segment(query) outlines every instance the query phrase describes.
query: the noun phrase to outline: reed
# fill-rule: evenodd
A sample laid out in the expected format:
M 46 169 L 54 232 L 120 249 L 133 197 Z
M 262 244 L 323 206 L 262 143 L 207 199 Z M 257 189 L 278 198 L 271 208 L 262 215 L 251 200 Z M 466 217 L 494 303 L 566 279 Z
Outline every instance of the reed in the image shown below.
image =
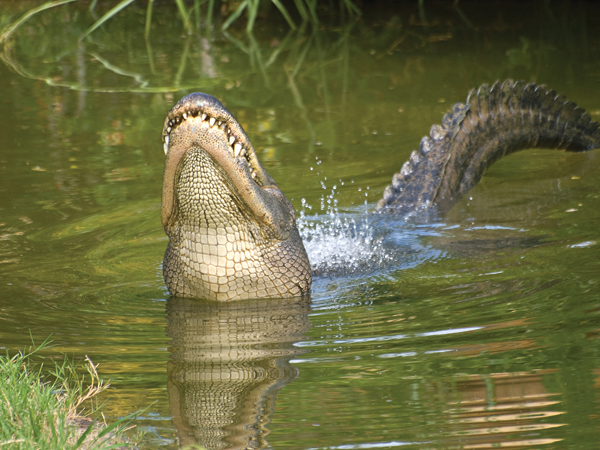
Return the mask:
M 190 35 L 204 27 L 209 27 L 223 9 L 215 7 L 218 0 L 195 0 L 189 3 L 182 0 L 172 0 L 177 8 L 185 30 Z M 245 14 L 247 18 L 246 31 L 251 32 L 259 15 L 259 11 L 267 3 L 272 3 L 279 11 L 290 28 L 296 30 L 297 26 L 283 0 L 242 0 L 230 13 L 226 14 L 221 25 L 221 30 L 225 30 Z M 311 23 L 318 26 L 319 21 L 319 13 L 325 9 L 319 8 L 319 0 L 293 0 L 293 2 L 287 2 L 288 6 L 293 5 L 296 9 L 302 23 Z M 136 0 L 122 0 L 95 22 L 82 36 L 86 36 Z M 360 15 L 361 11 L 352 0 L 337 0 L 338 14 L 351 16 Z M 147 0 L 145 33 L 147 39 L 149 35 L 151 24 L 154 0 Z M 201 22 L 202 10 L 204 10 L 204 23 Z M 90 8 L 94 8 L 97 2 L 93 2 Z M 195 19 L 195 26 L 192 21 L 192 15 Z
M 223 20 L 219 28 L 224 31 L 245 14 L 247 18 L 246 31 L 252 32 L 260 11 L 265 5 L 271 3 L 277 8 L 288 25 L 293 30 L 297 30 L 297 26 L 288 10 L 289 6 L 293 4 L 300 19 L 302 26 L 309 23 L 316 27 L 320 21 L 319 17 L 325 9 L 321 7 L 318 0 L 296 0 L 285 2 L 281 0 L 243 0 L 230 12 L 226 12 L 221 18 L 221 13 L 227 9 L 216 7 L 220 4 L 226 6 L 227 2 L 220 0 L 195 0 L 186 2 L 185 0 L 172 0 L 183 23 L 184 30 L 189 34 L 194 34 L 203 28 L 210 28 L 217 19 Z M 0 43 L 6 42 L 17 29 L 26 21 L 34 15 L 52 8 L 76 1 L 77 0 L 52 0 L 28 11 L 19 19 L 0 31 Z M 137 2 L 133 0 L 121 0 L 92 24 L 79 38 L 82 39 L 89 35 L 126 8 Z M 352 0 L 337 0 L 338 15 L 343 17 L 360 15 L 361 11 Z M 154 0 L 147 0 L 145 19 L 145 38 L 150 38 Z M 335 1 L 331 1 L 327 10 L 327 15 L 336 14 L 331 5 L 336 5 Z M 89 8 L 91 13 L 98 5 L 98 0 L 93 0 Z M 204 20 L 202 20 L 202 13 L 204 9 Z M 195 22 L 191 20 L 195 16 Z

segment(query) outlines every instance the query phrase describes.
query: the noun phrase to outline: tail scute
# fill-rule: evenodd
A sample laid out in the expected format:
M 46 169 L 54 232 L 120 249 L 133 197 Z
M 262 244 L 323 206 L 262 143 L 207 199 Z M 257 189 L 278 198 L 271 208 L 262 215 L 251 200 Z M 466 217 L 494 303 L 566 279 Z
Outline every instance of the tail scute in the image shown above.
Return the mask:
M 433 125 L 430 130 L 430 135 L 422 138 L 418 150 L 413 151 L 408 161 L 404 163 L 400 171 L 393 176 L 391 185 L 387 186 L 383 193 L 383 197 L 378 204 L 378 209 L 382 209 L 394 203 L 400 197 L 404 198 L 404 203 L 394 205 L 395 211 L 407 216 L 411 211 L 425 209 L 431 202 L 436 191 L 438 176 L 445 166 L 446 157 L 444 151 L 447 146 L 447 141 L 455 138 L 457 131 L 462 124 L 469 109 L 468 105 L 458 103 L 452 106 L 452 111 L 444 116 L 442 120 L 442 125 Z M 432 175 L 424 179 L 419 177 L 423 172 Z

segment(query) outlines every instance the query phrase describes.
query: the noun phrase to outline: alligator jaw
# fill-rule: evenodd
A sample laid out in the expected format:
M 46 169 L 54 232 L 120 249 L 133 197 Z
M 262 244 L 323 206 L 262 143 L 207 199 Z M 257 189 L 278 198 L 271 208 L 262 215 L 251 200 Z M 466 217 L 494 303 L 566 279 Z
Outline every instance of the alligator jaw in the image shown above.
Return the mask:
M 288 238 L 291 228 L 295 226 L 295 216 L 293 207 L 257 159 L 253 146 L 241 126 L 231 114 L 212 96 L 200 93 L 193 93 L 181 99 L 171 110 L 166 117 L 162 133 L 164 150 L 167 157 L 163 181 L 162 216 L 163 228 L 167 229 L 173 210 L 175 178 L 179 164 L 188 150 L 192 148 L 201 148 L 208 153 L 225 172 L 258 222 L 267 227 L 277 239 L 284 240 Z

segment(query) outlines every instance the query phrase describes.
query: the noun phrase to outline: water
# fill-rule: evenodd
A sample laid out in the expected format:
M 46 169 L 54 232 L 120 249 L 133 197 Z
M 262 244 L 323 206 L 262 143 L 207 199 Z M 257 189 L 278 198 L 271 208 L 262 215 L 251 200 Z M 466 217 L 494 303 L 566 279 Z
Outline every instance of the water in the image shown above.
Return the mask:
M 428 26 L 421 24 L 416 1 L 400 5 L 376 4 L 357 23 L 327 24 L 318 33 L 292 32 L 272 19 L 249 35 L 234 27 L 227 36 L 216 32 L 186 37 L 172 4 L 156 5 L 150 42 L 144 41 L 144 11 L 128 8 L 80 44 L 76 40 L 94 21 L 84 4 L 51 9 L 25 23 L 4 48 L 0 77 L 0 108 L 5 119 L 0 142 L 0 347 L 12 353 L 50 336 L 55 346 L 44 353 L 47 357 L 90 357 L 113 387 L 105 396 L 108 420 L 148 407 L 137 423 L 147 432 L 142 448 L 173 448 L 199 440 L 211 448 L 265 447 L 277 449 L 498 448 L 596 449 L 599 438 L 600 216 L 600 153 L 570 154 L 540 150 L 515 154 L 491 167 L 480 184 L 442 220 L 420 226 L 370 214 L 388 182 L 434 123 L 473 87 L 508 77 L 546 83 L 600 118 L 598 6 L 592 3 L 481 7 L 467 1 L 458 12 L 447 3 L 425 3 Z M 160 197 L 164 156 L 159 136 L 165 114 L 179 98 L 197 89 L 220 97 L 248 132 L 262 162 L 296 208 L 316 276 L 310 302 L 252 301 L 225 305 L 168 298 L 159 270 L 167 241 L 160 226 Z M 2 5 L 0 24 L 16 19 L 28 4 Z

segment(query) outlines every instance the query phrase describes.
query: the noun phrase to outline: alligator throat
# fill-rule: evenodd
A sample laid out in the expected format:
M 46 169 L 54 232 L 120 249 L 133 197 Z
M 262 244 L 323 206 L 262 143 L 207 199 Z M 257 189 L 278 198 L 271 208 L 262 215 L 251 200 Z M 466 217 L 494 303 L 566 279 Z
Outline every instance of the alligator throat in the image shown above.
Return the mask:
M 163 142 L 166 155 L 162 200 L 162 224 L 170 240 L 163 260 L 163 271 L 166 284 L 172 295 L 229 301 L 242 298 L 291 297 L 309 295 L 311 282 L 311 269 L 305 249 L 296 227 L 294 208 L 259 162 L 250 141 L 237 121 L 214 97 L 196 92 L 181 99 L 167 115 L 163 130 Z M 470 93 L 465 104 L 456 104 L 439 125 L 433 125 L 429 137 L 424 137 L 418 150 L 394 177 L 377 206 L 377 212 L 390 212 L 406 217 L 427 217 L 443 215 L 467 192 L 478 183 L 486 169 L 498 159 L 515 151 L 537 147 L 564 149 L 568 151 L 585 151 L 600 147 L 600 130 L 583 109 L 543 86 L 508 80 L 491 86 L 484 85 Z

